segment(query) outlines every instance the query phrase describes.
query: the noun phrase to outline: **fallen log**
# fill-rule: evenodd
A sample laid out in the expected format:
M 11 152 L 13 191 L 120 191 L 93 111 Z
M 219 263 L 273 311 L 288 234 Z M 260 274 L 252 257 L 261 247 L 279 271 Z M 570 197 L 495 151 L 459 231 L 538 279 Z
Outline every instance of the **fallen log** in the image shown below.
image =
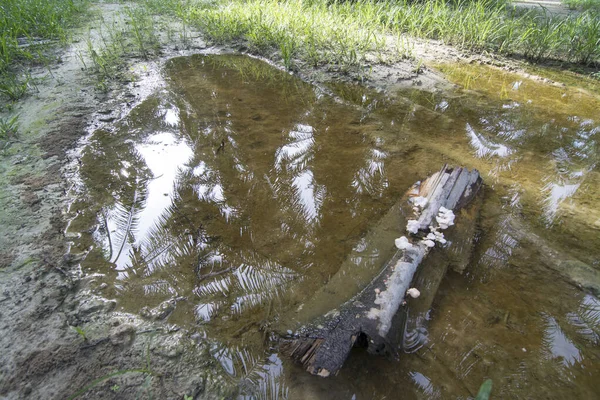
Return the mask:
M 414 288 L 409 291 L 410 285 L 417 270 L 429 253 L 435 247 L 450 248 L 451 242 L 444 237 L 442 231 L 454 224 L 455 212 L 462 210 L 471 203 L 481 188 L 482 180 L 477 171 L 445 166 L 422 183 L 418 182 L 406 193 L 415 215 L 407 224 L 408 237 L 403 236 L 395 241 L 397 249 L 385 266 L 369 284 L 351 299 L 283 339 L 280 346 L 282 353 L 300 362 L 309 373 L 326 377 L 339 371 L 354 345 L 365 346 L 371 354 L 395 354 L 404 341 L 404 329 L 406 322 L 406 312 L 398 312 L 406 302 L 407 293 L 415 297 L 419 294 Z
M 460 209 L 457 219 L 457 223 L 451 233 L 451 244 L 438 251 L 430 252 L 426 258 L 421 264 L 413 277 L 411 286 L 420 289 L 421 295 L 416 299 L 412 299 L 407 306 L 403 308 L 403 335 L 400 347 L 404 353 L 412 353 L 417 351 L 428 342 L 428 323 L 433 303 L 439 287 L 449 268 L 456 272 L 462 274 L 471 260 L 474 248 L 475 231 L 477 227 L 477 221 L 482 201 L 482 196 L 477 196 L 467 207 Z

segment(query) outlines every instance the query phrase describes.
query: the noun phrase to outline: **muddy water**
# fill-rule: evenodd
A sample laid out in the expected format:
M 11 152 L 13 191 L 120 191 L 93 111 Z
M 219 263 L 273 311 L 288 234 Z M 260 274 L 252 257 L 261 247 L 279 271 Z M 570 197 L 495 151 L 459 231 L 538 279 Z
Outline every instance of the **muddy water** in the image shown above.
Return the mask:
M 111 129 L 94 132 L 82 154 L 77 200 L 72 204 L 70 232 L 82 234 L 73 243 L 72 252 L 89 252 L 81 266 L 85 273 L 99 273 L 107 297 L 117 299 L 120 309 L 182 326 L 205 336 L 214 345 L 211 355 L 239 386 L 241 395 L 268 398 L 380 399 L 388 398 L 471 398 L 486 378 L 494 380 L 494 398 L 595 398 L 600 392 L 600 303 L 595 296 L 600 290 L 600 177 L 599 172 L 600 100 L 579 90 L 548 85 L 486 68 L 453 66 L 440 68 L 462 87 L 452 92 L 434 94 L 415 91 L 382 95 L 363 88 L 334 85 L 322 91 L 259 61 L 239 56 L 199 56 L 171 60 L 165 67 L 166 88 L 150 97 Z M 338 376 L 329 379 L 313 378 L 278 354 L 269 332 L 288 329 L 288 322 L 308 313 L 302 307 L 317 293 L 328 292 L 331 304 L 314 305 L 313 315 L 337 306 L 334 299 L 348 298 L 367 283 L 385 262 L 405 220 L 393 208 L 411 184 L 439 169 L 445 162 L 480 169 L 486 183 L 476 250 L 465 273 L 448 273 L 430 310 L 426 346 L 395 361 L 374 357 L 356 349 Z

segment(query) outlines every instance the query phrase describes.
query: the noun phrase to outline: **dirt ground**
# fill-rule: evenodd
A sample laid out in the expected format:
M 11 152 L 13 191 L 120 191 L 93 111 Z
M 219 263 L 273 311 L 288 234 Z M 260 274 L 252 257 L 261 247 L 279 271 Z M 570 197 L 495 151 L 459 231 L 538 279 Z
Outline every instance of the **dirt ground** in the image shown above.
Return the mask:
M 78 166 L 79 151 L 89 133 L 109 122 L 120 118 L 162 84 L 161 65 L 170 57 L 195 53 L 238 52 L 244 48 L 227 49 L 209 48 L 196 32 L 189 49 L 183 50 L 174 43 L 164 46 L 161 56 L 150 60 L 128 59 L 129 69 L 136 77 L 134 82 L 116 82 L 106 94 L 94 89 L 93 78 L 83 68 L 79 58 L 83 54 L 85 34 L 98 20 L 76 32 L 74 44 L 59 52 L 61 62 L 51 66 L 51 76 L 45 68 L 31 70 L 33 78 L 42 78 L 37 91 L 16 104 L 13 113 L 20 113 L 20 135 L 5 145 L 0 161 L 0 350 L 0 397 L 8 399 L 35 398 L 49 399 L 82 398 L 139 398 L 181 399 L 188 395 L 194 398 L 223 398 L 234 392 L 216 361 L 209 354 L 209 344 L 202 338 L 160 321 L 114 311 L 116 302 L 102 298 L 102 288 L 93 276 L 83 276 L 77 264 L 84 255 L 68 254 L 70 237 L 65 233 L 74 173 Z M 391 91 L 400 87 L 415 87 L 438 91 L 450 85 L 441 74 L 427 66 L 443 62 L 483 62 L 514 69 L 520 68 L 515 62 L 465 54 L 439 43 L 415 41 L 416 61 L 408 60 L 390 65 L 374 65 L 367 76 L 309 69 L 299 65 L 295 73 L 306 80 L 318 84 L 329 81 L 360 81 L 379 90 Z M 122 4 L 100 4 L 95 6 L 106 20 L 120 11 Z
M 571 10 L 566 6 L 559 0 L 543 0 L 539 1 L 533 0 L 520 0 L 512 2 L 516 6 L 526 8 L 539 8 L 546 11 L 551 14 L 564 15 L 574 12 L 575 11 Z

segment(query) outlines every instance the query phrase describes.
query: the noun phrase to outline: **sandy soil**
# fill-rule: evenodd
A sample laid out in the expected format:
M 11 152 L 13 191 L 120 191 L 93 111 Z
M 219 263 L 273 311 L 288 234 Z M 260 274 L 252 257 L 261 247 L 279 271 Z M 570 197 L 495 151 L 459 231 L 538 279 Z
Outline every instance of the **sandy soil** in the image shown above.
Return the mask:
M 513 2 L 514 5 L 520 7 L 530 9 L 540 9 L 552 14 L 562 15 L 566 15 L 575 12 L 574 10 L 571 10 L 566 6 L 559 0 L 519 0 Z
M 84 391 L 80 398 L 147 398 L 150 392 L 154 398 L 166 399 L 226 397 L 231 390 L 213 358 L 208 355 L 209 345 L 201 338 L 155 319 L 146 319 L 113 311 L 116 303 L 102 297 L 102 288 L 93 276 L 82 276 L 77 263 L 84 255 L 68 255 L 70 235 L 65 235 L 72 179 L 78 166 L 78 151 L 91 131 L 120 118 L 162 83 L 160 72 L 161 65 L 169 57 L 200 52 L 239 51 L 244 48 L 224 49 L 209 48 L 195 33 L 191 48 L 185 51 L 177 50 L 177 42 L 164 47 L 161 56 L 149 61 L 132 58 L 127 61 L 136 78 L 135 82 L 116 82 L 106 94 L 94 89 L 93 79 L 82 67 L 79 57 L 85 46 L 84 39 L 87 26 L 75 34 L 76 40 L 70 47 L 59 52 L 62 62 L 51 66 L 51 77 L 46 69 L 32 70 L 32 76 L 43 79 L 38 91 L 17 103 L 13 113 L 20 113 L 20 135 L 5 145 L 0 163 L 0 318 L 0 397 L 8 399 L 32 398 L 65 399 Z M 402 87 L 416 87 L 432 90 L 442 90 L 450 85 L 441 75 L 427 66 L 442 62 L 484 62 L 515 68 L 514 62 L 464 54 L 439 43 L 415 41 L 415 61 L 408 60 L 388 65 L 373 65 L 368 71 L 349 73 L 306 68 L 299 64 L 295 74 L 317 85 L 329 81 L 361 82 L 380 90 L 390 91 Z M 122 5 L 102 4 L 97 6 L 106 20 L 120 11 Z

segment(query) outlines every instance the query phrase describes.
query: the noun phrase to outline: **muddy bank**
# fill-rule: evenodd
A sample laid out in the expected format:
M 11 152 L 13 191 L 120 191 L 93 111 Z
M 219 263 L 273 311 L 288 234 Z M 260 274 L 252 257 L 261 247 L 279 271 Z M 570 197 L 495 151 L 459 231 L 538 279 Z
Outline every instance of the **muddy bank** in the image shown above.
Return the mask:
M 195 398 L 222 398 L 229 390 L 208 352 L 209 345 L 203 339 L 156 321 L 145 321 L 133 315 L 113 312 L 115 303 L 102 297 L 94 276 L 83 276 L 78 266 L 81 255 L 69 253 L 71 237 L 66 233 L 66 214 L 73 182 L 69 178 L 78 164 L 77 146 L 90 131 L 118 118 L 156 86 L 159 61 L 150 62 L 134 58 L 126 61 L 139 79 L 137 83 L 114 84 L 110 92 L 94 90 L 95 78 L 82 66 L 82 57 L 86 57 L 86 38 L 101 40 L 93 34 L 97 19 L 75 33 L 75 43 L 65 50 L 57 50 L 62 62 L 50 66 L 50 71 L 40 68 L 31 70 L 32 78 L 38 80 L 35 92 L 12 106 L 11 114 L 19 114 L 19 135 L 5 143 L 0 164 L 0 197 L 3 211 L 0 215 L 0 305 L 0 346 L 3 350 L 0 362 L 0 398 L 31 398 L 66 399 L 79 393 L 86 398 L 132 398 L 151 395 L 161 398 L 181 398 L 185 395 Z M 110 20 L 123 10 L 122 4 L 100 4 L 95 6 L 104 19 Z M 176 54 L 174 42 L 164 53 Z

